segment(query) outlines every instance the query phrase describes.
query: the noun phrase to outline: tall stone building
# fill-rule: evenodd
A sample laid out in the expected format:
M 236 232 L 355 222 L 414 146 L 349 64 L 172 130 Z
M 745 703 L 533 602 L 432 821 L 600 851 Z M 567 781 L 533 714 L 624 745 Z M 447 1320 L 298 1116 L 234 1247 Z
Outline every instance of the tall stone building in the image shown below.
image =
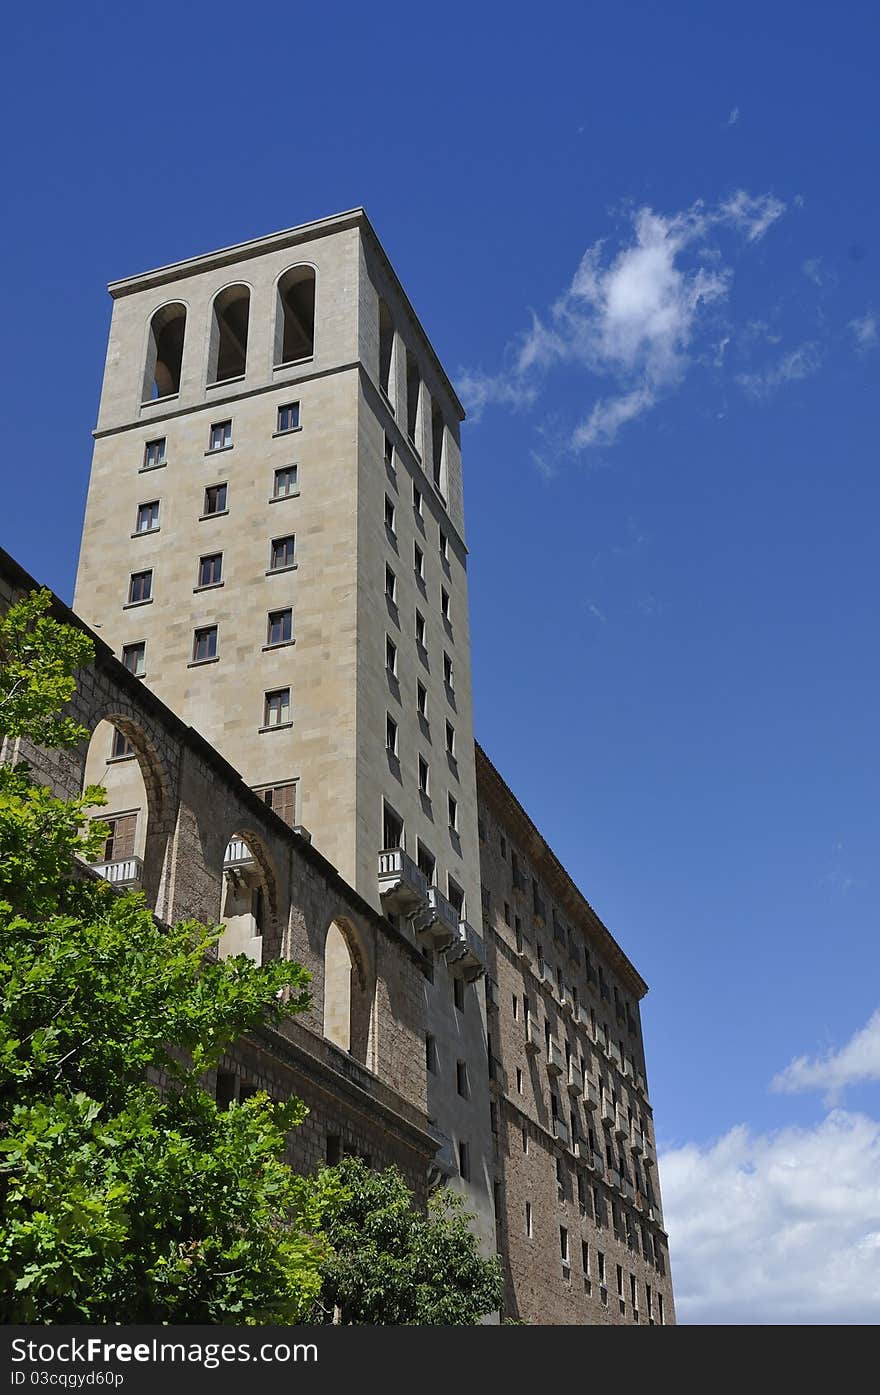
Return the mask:
M 551 1039 L 563 1051 L 547 995 L 531 989 L 522 959 L 508 959 L 510 926 L 499 919 L 505 872 L 478 837 L 478 819 L 497 822 L 498 790 L 473 739 L 459 401 L 363 210 L 359 209 L 112 283 L 113 309 L 74 605 L 128 668 L 226 759 L 269 807 L 315 849 L 420 956 L 427 1116 L 441 1141 L 433 1171 L 464 1191 L 486 1252 L 501 1244 L 508 1267 L 510 1311 L 546 1321 L 623 1320 L 616 1303 L 573 1303 L 569 1288 L 552 1301 L 534 1250 L 523 1249 L 511 1205 L 521 1211 L 533 1183 L 506 1149 L 523 1102 L 511 1088 L 520 1041 L 504 1013 L 510 968 L 522 978 L 519 993 L 545 998 Z M 87 776 L 107 784 L 112 832 L 105 854 L 107 876 L 139 878 L 146 823 L 139 764 L 123 729 L 106 720 L 91 745 Z M 269 885 L 259 852 L 244 830 L 227 842 L 220 905 L 227 951 L 266 954 Z M 375 1069 L 370 1003 L 357 998 L 358 949 L 341 924 L 326 935 L 323 1035 Z M 634 1018 L 644 985 L 592 912 L 571 917 L 578 943 L 627 996 Z M 537 1148 L 556 1158 L 564 1142 L 541 1113 L 552 1108 L 552 1061 L 544 1095 L 529 1097 Z M 607 1091 L 641 1125 L 647 1105 L 614 1076 L 610 1062 Z M 559 904 L 582 903 L 561 869 Z M 487 955 L 501 1005 L 484 992 Z M 671 1293 L 663 1276 L 653 1284 L 671 1315 Z M 641 1207 L 644 1226 L 660 1225 L 656 1183 L 653 1221 Z M 587 1163 L 569 1144 L 565 1167 Z M 531 1200 L 533 1230 L 546 1202 Z M 594 1185 L 606 1195 L 612 1170 Z M 573 1247 L 578 1227 L 561 1223 Z

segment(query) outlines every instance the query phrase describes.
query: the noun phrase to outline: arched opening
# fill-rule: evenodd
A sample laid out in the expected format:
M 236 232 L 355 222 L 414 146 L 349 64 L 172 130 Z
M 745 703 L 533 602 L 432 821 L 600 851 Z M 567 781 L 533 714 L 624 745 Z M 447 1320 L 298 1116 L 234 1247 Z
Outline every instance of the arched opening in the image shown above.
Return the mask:
M 149 401 L 177 394 L 180 390 L 181 374 L 186 322 L 186 307 L 180 303 L 172 303 L 161 307 L 154 313 L 150 325 L 143 388 L 143 401 Z
M 421 382 L 421 377 L 417 357 L 407 347 L 406 354 L 407 432 L 410 442 L 416 449 L 417 454 L 421 455 L 418 435 L 420 428 Z
M 250 297 L 249 288 L 244 285 L 232 285 L 219 292 L 213 303 L 209 357 L 208 383 L 217 383 L 244 376 L 246 369 Z
M 229 839 L 224 855 L 220 915 L 224 930 L 219 945 L 220 958 L 243 954 L 261 964 L 263 957 L 263 936 L 269 926 L 273 902 L 273 885 L 265 860 L 252 836 L 237 832 Z
M 150 774 L 141 742 L 137 742 L 133 728 L 124 723 L 118 727 L 109 718 L 98 722 L 92 734 L 85 762 L 83 786 L 100 785 L 106 792 L 106 804 L 94 810 L 93 819 L 107 824 L 110 831 L 92 865 L 96 872 L 117 887 L 144 888 L 144 867 L 151 814 L 156 813 L 156 802 L 149 799 L 145 773 Z
M 279 280 L 274 351 L 274 362 L 276 366 L 312 357 L 314 352 L 315 310 L 315 292 L 316 280 L 314 268 L 304 265 L 288 269 Z
M 379 304 L 379 379 L 381 388 L 387 399 L 391 402 L 391 388 L 393 356 L 395 337 L 393 321 L 387 304 L 380 297 Z
M 324 953 L 324 1014 L 323 1033 L 325 1038 L 363 1064 L 367 1064 L 372 1047 L 372 1013 L 374 993 L 373 978 L 363 950 L 352 927 L 346 921 L 334 920 L 328 928 Z

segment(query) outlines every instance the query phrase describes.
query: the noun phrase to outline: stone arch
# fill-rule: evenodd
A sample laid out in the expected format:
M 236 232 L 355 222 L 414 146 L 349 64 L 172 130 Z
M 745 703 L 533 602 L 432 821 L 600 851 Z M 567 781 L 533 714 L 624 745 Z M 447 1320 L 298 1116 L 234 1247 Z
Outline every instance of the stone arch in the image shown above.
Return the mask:
M 213 384 L 245 376 L 247 361 L 250 303 L 251 295 L 250 288 L 243 282 L 224 287 L 214 298 L 211 310 L 207 382 Z
M 149 324 L 142 391 L 142 400 L 146 402 L 176 395 L 180 390 L 187 315 L 187 308 L 182 302 L 170 302 L 156 309 L 151 318 Z
M 375 974 L 372 956 L 361 933 L 350 918 L 337 915 L 329 924 L 325 935 L 323 959 L 323 1035 L 330 1041 L 362 1064 L 372 1068 L 375 1046 L 374 1034 Z
M 234 829 L 224 841 L 222 886 L 219 913 L 220 920 L 226 927 L 220 941 L 219 952 L 221 957 L 243 953 L 261 963 L 279 956 L 281 943 L 278 888 L 278 880 L 272 860 L 260 835 L 247 823 L 236 823 Z
M 276 366 L 314 357 L 316 306 L 316 269 L 312 264 L 302 263 L 286 269 L 278 279 L 273 361 Z

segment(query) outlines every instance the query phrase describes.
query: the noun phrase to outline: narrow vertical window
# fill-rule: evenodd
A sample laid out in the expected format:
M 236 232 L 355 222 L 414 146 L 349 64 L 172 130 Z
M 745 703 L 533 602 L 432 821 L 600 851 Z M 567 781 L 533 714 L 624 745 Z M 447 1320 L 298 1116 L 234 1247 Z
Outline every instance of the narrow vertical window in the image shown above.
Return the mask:
M 207 487 L 205 491 L 203 518 L 227 512 L 227 485 L 223 483 Z
M 145 641 L 126 645 L 122 649 L 122 661 L 126 669 L 136 677 L 143 677 L 145 672 Z
M 298 492 L 298 466 L 294 464 L 274 470 L 273 499 L 286 498 Z
M 159 501 L 155 500 L 138 506 L 136 521 L 136 532 L 140 534 L 158 530 L 159 524 L 159 512 L 160 506 Z
M 150 325 L 142 394 L 144 402 L 178 394 L 180 389 L 183 353 L 186 324 L 186 307 L 179 303 L 173 303 L 161 307 L 154 313 Z
M 160 467 L 166 463 L 166 438 L 162 437 L 146 443 L 144 453 L 142 469 L 146 470 Z
M 287 644 L 292 641 L 292 608 L 286 608 L 268 613 L 267 645 L 272 646 Z
M 213 452 L 228 448 L 232 445 L 232 420 L 227 420 L 212 424 L 209 435 L 209 450 Z
M 268 691 L 265 695 L 264 712 L 264 727 L 275 727 L 288 724 L 290 720 L 290 688 Z
M 218 626 L 209 626 L 194 630 L 194 634 L 192 659 L 194 663 L 206 662 L 217 657 Z
M 208 384 L 219 383 L 244 376 L 246 369 L 250 302 L 250 291 L 244 284 L 227 287 L 216 296 L 213 302 L 209 351 Z
M 281 434 L 295 431 L 300 428 L 300 402 L 294 402 L 278 407 L 277 418 L 276 433 Z
M 132 573 L 130 577 L 128 597 L 128 604 L 134 604 L 143 603 L 152 599 L 152 569 L 140 572 Z
M 276 320 L 274 362 L 278 366 L 312 357 L 314 353 L 315 325 L 315 270 L 308 266 L 297 266 L 286 271 L 279 280 Z

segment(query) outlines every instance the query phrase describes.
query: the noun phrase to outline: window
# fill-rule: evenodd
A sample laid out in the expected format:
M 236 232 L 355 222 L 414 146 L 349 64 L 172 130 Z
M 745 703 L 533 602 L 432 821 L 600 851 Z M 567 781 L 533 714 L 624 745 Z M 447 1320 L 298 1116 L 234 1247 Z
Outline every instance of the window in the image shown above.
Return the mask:
M 438 492 L 442 493 L 442 473 L 444 450 L 445 425 L 443 415 L 436 403 L 432 403 L 431 425 L 432 429 L 432 457 L 433 481 Z
M 637 1282 L 636 1275 L 631 1273 L 630 1276 L 630 1295 L 631 1305 L 635 1316 L 637 1316 L 638 1310 L 638 1305 Z
M 533 1238 L 533 1225 L 532 1206 L 530 1202 L 525 1202 L 525 1232 L 527 1238 Z
M 255 791 L 265 803 L 291 827 L 296 825 L 295 809 L 296 781 L 288 781 L 279 784 L 258 788 Z
M 450 831 L 457 832 L 457 802 L 455 798 L 452 794 L 448 794 L 448 819 Z
M 441 528 L 438 535 L 439 537 L 439 550 L 442 561 L 447 563 L 448 559 L 448 538 Z
M 390 471 L 394 472 L 394 449 L 392 440 L 386 433 L 384 436 L 384 458 L 386 466 Z
M 279 499 L 295 495 L 298 491 L 298 466 L 294 464 L 274 470 L 274 477 L 273 498 Z
M 460 920 L 464 918 L 464 894 L 463 890 L 454 880 L 451 876 L 447 876 L 447 898 L 450 902 L 457 913 Z
M 385 497 L 385 506 L 384 519 L 386 529 L 393 535 L 395 531 L 395 507 L 393 502 L 387 494 Z
M 420 793 L 427 796 L 429 792 L 429 767 L 427 762 L 423 756 L 419 755 L 418 760 L 418 785 Z
M 228 420 L 211 425 L 209 444 L 209 450 L 214 451 L 228 448 L 232 443 L 232 420 Z
M 387 600 L 393 604 L 396 604 L 396 577 L 392 569 L 386 564 L 385 573 L 385 592 Z
M 290 724 L 290 688 L 278 689 L 265 693 L 264 716 L 264 727 L 275 727 Z
M 658 1311 L 658 1317 L 659 1325 L 664 1325 L 665 1321 L 664 1316 L 664 1298 L 662 1293 L 658 1291 L 656 1297 L 657 1297 Z
M 505 837 L 502 833 L 500 836 L 500 853 L 503 860 L 507 860 L 507 842 Z
M 146 443 L 144 453 L 143 470 L 157 468 L 165 464 L 166 450 L 166 438 L 162 437 Z
M 455 1008 L 460 1012 L 464 1012 L 465 1008 L 464 981 L 459 978 L 453 978 L 453 996 Z
M 419 427 L 420 404 L 421 394 L 421 379 L 417 359 L 411 351 L 406 349 L 406 389 L 407 411 L 407 433 L 411 443 L 417 448 L 417 434 Z
M 396 757 L 398 753 L 398 728 L 396 723 L 390 714 L 386 714 L 386 748 L 389 755 Z
M 227 483 L 206 487 L 204 502 L 204 516 L 227 512 Z
M 417 847 L 417 864 L 419 868 L 425 876 L 429 885 L 434 885 L 435 868 L 436 864 L 434 856 L 428 848 L 419 839 Z
M 586 1241 L 582 1241 L 582 1263 L 585 1289 L 588 1295 L 591 1291 L 590 1266 L 590 1257 L 589 1246 Z
M 295 566 L 295 535 L 288 535 L 284 537 L 273 539 L 271 545 L 271 553 L 270 570 L 281 570 Z
M 424 555 L 418 543 L 414 543 L 414 570 L 419 580 L 424 580 Z
M 379 380 L 381 389 L 386 398 L 389 399 L 395 335 L 393 321 L 387 304 L 380 298 L 378 304 L 379 326 Z
M 383 801 L 383 848 L 388 849 L 401 848 L 403 844 L 403 822 L 390 805 Z
M 122 661 L 126 669 L 136 677 L 143 677 L 145 673 L 145 641 L 125 645 L 122 651 Z
M 214 298 L 209 347 L 208 383 L 214 384 L 241 377 L 245 374 L 246 366 L 249 318 L 250 292 L 246 285 L 234 285 L 224 289 Z
M 385 658 L 387 671 L 390 676 L 396 677 L 397 671 L 397 649 L 392 639 L 386 635 L 386 645 Z
M 597 1271 L 600 1284 L 604 1286 L 606 1282 L 605 1257 L 604 1252 L 597 1252 Z
M 152 600 L 152 570 L 141 571 L 130 575 L 128 599 L 129 604 L 137 604 Z
M 426 1033 L 425 1040 L 426 1054 L 426 1069 L 432 1073 L 437 1073 L 437 1063 L 436 1040 L 432 1034 Z
M 425 620 L 420 611 L 416 610 L 415 615 L 415 636 L 417 645 L 423 650 L 426 648 L 425 639 Z
M 524 1155 L 528 1155 L 529 1151 L 529 1137 L 527 1125 L 523 1125 L 521 1130 L 522 1140 L 522 1150 Z
M 416 515 L 420 517 L 422 516 L 422 496 L 421 491 L 415 483 L 413 485 L 413 508 Z
M 267 645 L 272 646 L 286 644 L 292 642 L 292 608 L 286 608 L 268 613 Z
M 427 719 L 427 691 L 425 687 L 421 682 L 417 680 L 417 707 L 418 715 L 423 718 Z
M 446 748 L 447 752 L 450 756 L 454 756 L 455 752 L 455 731 L 453 725 L 447 720 L 445 724 L 446 742 Z
M 193 658 L 194 663 L 204 662 L 217 657 L 217 648 L 218 628 L 216 625 L 196 629 L 194 633 Z
M 277 415 L 277 433 L 283 433 L 298 430 L 300 426 L 300 406 L 299 401 L 278 407 Z
M 145 533 L 157 530 L 159 526 L 159 500 L 137 506 L 136 533 Z
M 459 1141 L 458 1149 L 459 1157 L 459 1172 L 462 1180 L 470 1180 L 469 1153 L 469 1148 L 467 1143 L 463 1141 Z
M 109 828 L 109 832 L 104 844 L 102 861 L 106 862 L 119 861 L 133 857 L 135 852 L 135 838 L 137 819 L 137 813 L 133 813 L 104 819 Z
M 117 760 L 133 756 L 135 755 L 134 747 L 126 736 L 119 729 L 114 727 L 111 742 L 111 759 Z
M 511 921 L 511 912 L 509 903 L 505 901 L 503 905 L 503 914 L 505 923 L 510 927 Z
M 450 692 L 454 690 L 453 683 L 453 670 L 452 659 L 448 653 L 444 653 L 443 669 L 444 673 L 444 683 L 446 687 Z
M 456 1067 L 456 1083 L 457 1093 L 464 1098 L 468 1098 L 469 1094 L 467 1068 L 466 1062 L 462 1060 L 458 1060 Z
M 274 361 L 276 366 L 312 357 L 314 352 L 315 308 L 315 270 L 309 266 L 296 266 L 286 271 L 279 280 L 274 349 Z
M 143 400 L 148 401 L 175 395 L 179 393 L 186 323 L 186 307 L 179 303 L 171 303 L 159 308 L 151 319 L 142 393 Z
M 222 577 L 222 552 L 203 556 L 200 559 L 198 575 L 198 587 L 208 587 L 220 584 Z
M 568 1231 L 566 1227 L 560 1225 L 560 1248 L 562 1264 L 565 1268 L 569 1267 L 569 1254 Z

